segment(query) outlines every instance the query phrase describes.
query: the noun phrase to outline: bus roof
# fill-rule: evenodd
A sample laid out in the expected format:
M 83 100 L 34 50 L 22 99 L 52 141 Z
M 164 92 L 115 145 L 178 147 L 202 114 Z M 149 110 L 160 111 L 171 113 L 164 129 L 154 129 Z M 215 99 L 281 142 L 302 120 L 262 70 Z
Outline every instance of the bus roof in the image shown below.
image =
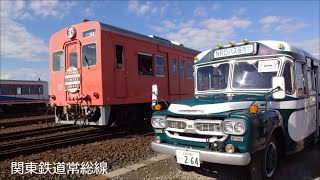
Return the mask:
M 218 50 L 230 49 L 233 48 L 229 45 L 222 47 L 223 48 L 210 49 L 202 52 L 196 56 L 196 60 L 195 64 L 199 64 L 206 63 L 212 61 L 231 58 L 238 57 L 250 56 L 255 55 L 266 55 L 285 54 L 290 55 L 294 57 L 298 56 L 303 57 L 310 57 L 310 58 L 315 60 L 319 60 L 309 53 L 304 50 L 293 45 L 283 41 L 267 40 L 263 40 L 259 41 L 254 41 L 247 43 L 249 44 L 253 44 L 254 46 L 257 50 L 254 51 L 247 54 L 234 55 L 217 57 L 214 56 L 215 51 Z M 246 45 L 243 43 L 239 43 L 234 46 L 235 48 L 239 47 L 243 47 Z M 281 48 L 279 48 L 280 43 L 281 44 Z

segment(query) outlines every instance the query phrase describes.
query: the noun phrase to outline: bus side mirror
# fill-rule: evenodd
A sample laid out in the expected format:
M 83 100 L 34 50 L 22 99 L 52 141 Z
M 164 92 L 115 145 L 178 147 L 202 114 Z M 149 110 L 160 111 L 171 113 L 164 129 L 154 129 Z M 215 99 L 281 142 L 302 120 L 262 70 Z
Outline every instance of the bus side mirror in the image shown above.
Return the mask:
M 153 84 L 152 87 L 152 104 L 151 105 L 153 110 L 153 107 L 157 104 L 158 96 L 158 89 L 157 84 Z
M 272 89 L 274 89 L 279 88 L 272 93 L 272 97 L 275 99 L 284 99 L 285 97 L 285 80 L 283 76 L 276 76 L 272 77 Z

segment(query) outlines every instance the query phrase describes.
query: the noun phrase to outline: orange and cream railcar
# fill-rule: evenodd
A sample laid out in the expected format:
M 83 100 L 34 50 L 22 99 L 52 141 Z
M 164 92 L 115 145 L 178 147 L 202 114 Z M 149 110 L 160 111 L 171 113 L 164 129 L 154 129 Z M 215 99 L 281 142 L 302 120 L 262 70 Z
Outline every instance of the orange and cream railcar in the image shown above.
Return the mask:
M 144 118 L 151 108 L 151 103 L 149 95 L 152 84 L 158 84 L 160 88 L 159 91 L 159 96 L 169 103 L 180 99 L 187 98 L 192 96 L 194 87 L 193 80 L 193 59 L 199 52 L 195 50 L 185 47 L 181 44 L 154 36 L 147 36 L 106 24 L 95 21 L 86 21 L 63 29 L 53 34 L 50 40 L 50 104 L 55 107 L 56 122 L 67 123 L 88 122 L 99 125 L 107 125 L 114 121 L 122 121 L 127 119 L 129 124 L 133 123 Z

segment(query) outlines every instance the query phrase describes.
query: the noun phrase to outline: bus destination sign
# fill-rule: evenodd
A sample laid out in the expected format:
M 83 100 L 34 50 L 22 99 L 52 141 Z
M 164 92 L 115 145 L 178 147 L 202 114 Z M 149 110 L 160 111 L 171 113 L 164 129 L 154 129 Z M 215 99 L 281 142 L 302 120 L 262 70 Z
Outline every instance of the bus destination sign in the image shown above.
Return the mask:
M 222 49 L 218 49 L 214 50 L 213 55 L 214 58 L 219 58 L 233 56 L 239 55 L 250 54 L 254 52 L 254 45 L 252 44 L 247 44 L 249 45 L 245 45 L 239 46 L 226 48 Z

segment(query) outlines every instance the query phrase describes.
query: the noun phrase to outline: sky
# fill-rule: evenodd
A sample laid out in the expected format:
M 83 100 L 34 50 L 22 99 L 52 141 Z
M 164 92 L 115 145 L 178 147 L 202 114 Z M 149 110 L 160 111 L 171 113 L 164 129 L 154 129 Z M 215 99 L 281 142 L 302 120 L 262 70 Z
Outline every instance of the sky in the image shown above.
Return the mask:
M 221 1 L 105 1 L 60 1 L 56 0 L 32 1 L 11 1 L 1 0 L 0 39 L 0 79 L 33 80 L 49 80 L 49 41 L 52 34 L 64 28 L 81 22 L 85 19 L 95 20 L 146 35 L 154 35 L 181 43 L 185 46 L 201 51 L 216 47 L 218 43 L 225 45 L 231 41 L 240 42 L 245 38 L 252 41 L 257 40 L 275 40 L 286 41 L 304 49 L 320 60 L 319 16 L 320 1 L 297 1 Z

